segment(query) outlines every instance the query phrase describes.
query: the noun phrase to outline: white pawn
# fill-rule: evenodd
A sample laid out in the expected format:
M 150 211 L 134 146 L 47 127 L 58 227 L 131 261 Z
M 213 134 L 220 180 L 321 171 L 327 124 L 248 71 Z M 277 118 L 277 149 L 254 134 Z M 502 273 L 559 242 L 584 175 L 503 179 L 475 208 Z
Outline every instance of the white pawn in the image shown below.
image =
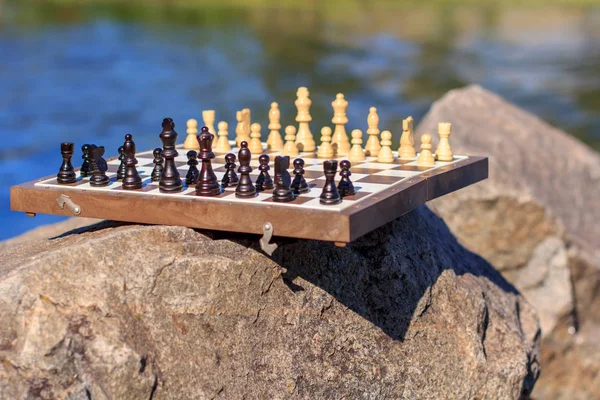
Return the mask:
M 354 129 L 351 134 L 352 138 L 351 142 L 353 147 L 351 148 L 348 156 L 348 160 L 352 162 L 360 161 L 364 161 L 366 158 L 365 154 L 361 146 L 362 142 L 363 142 L 362 137 L 362 131 L 358 129 Z
M 251 126 L 251 130 L 250 137 L 251 139 L 249 143 L 249 149 L 252 154 L 260 155 L 263 151 L 261 140 L 261 126 L 257 123 L 253 123 Z
M 435 165 L 435 160 L 432 154 L 431 150 L 432 146 L 431 143 L 432 139 L 430 135 L 426 133 L 422 135 L 421 140 L 421 151 L 417 159 L 417 166 L 432 167 Z
M 332 129 L 326 126 L 321 129 L 321 143 L 318 149 L 317 156 L 319 158 L 324 158 L 331 159 L 334 155 L 334 151 L 331 142 Z
M 450 146 L 449 139 L 450 134 L 451 136 L 451 123 L 442 123 L 444 122 L 438 124 L 438 131 L 440 138 L 438 146 L 435 153 L 438 161 L 453 161 L 453 155 L 452 150 Z
M 214 125 L 215 119 L 215 111 L 213 110 L 206 110 L 202 111 L 202 116 L 204 124 L 209 130 L 209 133 L 215 135 L 215 129 Z
M 228 126 L 227 122 L 221 121 L 218 125 L 218 139 L 214 151 L 220 153 L 225 153 L 230 151 L 231 147 L 228 140 Z
M 381 163 L 394 163 L 394 157 L 393 153 L 391 149 L 392 140 L 392 133 L 388 130 L 384 130 L 381 134 L 381 146 L 378 157 L 377 156 L 377 161 Z
M 283 156 L 294 156 L 299 155 L 299 151 L 297 146 L 295 142 L 296 136 L 296 129 L 293 125 L 288 125 L 285 129 L 285 138 L 286 142 L 283 148 L 282 153 Z
M 188 136 L 186 138 L 184 142 L 184 149 L 189 150 L 199 150 L 199 144 L 196 137 L 198 130 L 197 128 L 198 124 L 195 119 L 189 119 L 187 122 L 187 129 L 186 131 Z

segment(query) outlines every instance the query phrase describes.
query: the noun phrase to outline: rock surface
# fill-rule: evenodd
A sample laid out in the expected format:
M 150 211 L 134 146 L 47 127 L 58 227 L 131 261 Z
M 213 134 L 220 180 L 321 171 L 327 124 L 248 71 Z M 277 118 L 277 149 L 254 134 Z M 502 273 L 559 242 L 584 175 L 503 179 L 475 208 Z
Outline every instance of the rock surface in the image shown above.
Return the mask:
M 453 123 L 452 148 L 456 154 L 487 155 L 490 159 L 490 176 L 488 180 L 431 202 L 431 208 L 444 219 L 453 233 L 465 247 L 483 256 L 517 287 L 538 310 L 544 339 L 542 347 L 542 374 L 534 395 L 541 398 L 582 399 L 595 398 L 600 391 L 600 345 L 597 340 L 600 327 L 600 156 L 580 142 L 536 117 L 506 102 L 496 95 L 478 86 L 452 91 L 435 103 L 417 129 L 416 142 L 420 144 L 420 135 L 427 132 L 437 135 L 437 122 L 448 121 Z
M 409 399 L 474 398 L 512 399 L 527 398 L 538 376 L 539 323 L 533 308 L 486 261 L 461 247 L 438 217 L 424 206 L 341 249 L 325 242 L 284 241 L 270 259 L 256 249 L 256 238 L 228 239 L 180 227 L 103 224 L 88 232 L 80 230 L 59 238 L 12 245 L 0 253 L 0 380 L 0 398 L 85 399 L 283 399 Z

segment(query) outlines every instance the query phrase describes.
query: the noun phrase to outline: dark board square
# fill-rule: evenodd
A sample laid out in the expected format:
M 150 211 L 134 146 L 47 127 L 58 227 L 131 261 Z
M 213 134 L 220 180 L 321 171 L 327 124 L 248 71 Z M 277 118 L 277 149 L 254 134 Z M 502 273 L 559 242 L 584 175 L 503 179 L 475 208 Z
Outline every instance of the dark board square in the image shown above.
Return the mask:
M 158 186 L 156 185 L 143 184 L 142 188 L 138 189 L 124 189 L 121 184 L 121 186 L 116 187 L 110 190 L 120 190 L 128 192 L 148 192 L 158 188 Z
M 352 166 L 350 170 L 355 173 L 360 174 L 366 174 L 371 175 L 383 171 L 380 169 L 362 168 L 359 166 L 356 167 Z
M 403 177 L 386 176 L 378 175 L 369 175 L 369 176 L 361 178 L 355 181 L 356 182 L 368 183 L 379 184 L 385 184 L 390 185 L 400 181 L 401 180 L 405 178 Z
M 83 178 L 79 176 L 76 178 L 76 182 L 67 184 L 59 183 L 58 182 L 56 178 L 55 178 L 50 181 L 44 182 L 44 184 L 62 186 L 67 186 L 76 187 L 84 184 L 87 183 L 89 178 Z
M 109 173 L 114 173 L 118 172 L 119 165 L 115 165 L 109 164 L 106 172 Z
M 322 189 L 324 186 L 325 180 L 307 180 L 307 184 L 310 189 Z
M 413 165 L 402 165 L 399 167 L 394 169 L 398 170 L 415 171 L 419 171 L 421 172 L 429 170 L 433 168 L 434 167 L 425 167 Z
M 282 203 L 280 204 L 294 204 L 298 205 L 299 204 L 303 204 L 314 199 L 313 197 L 309 197 L 300 195 L 297 195 L 293 201 Z M 260 201 L 263 202 L 270 202 L 275 203 L 273 200 L 272 196 Z
M 343 200 L 346 201 L 355 201 L 360 199 L 373 193 L 364 191 L 361 191 L 359 187 L 357 189 L 355 186 L 356 191 L 354 195 L 350 196 L 347 196 L 343 197 Z
M 305 171 L 304 177 L 308 180 L 309 179 L 314 179 L 322 177 L 324 177 L 324 173 L 319 171 Z M 292 177 L 293 179 L 293 175 L 292 173 Z

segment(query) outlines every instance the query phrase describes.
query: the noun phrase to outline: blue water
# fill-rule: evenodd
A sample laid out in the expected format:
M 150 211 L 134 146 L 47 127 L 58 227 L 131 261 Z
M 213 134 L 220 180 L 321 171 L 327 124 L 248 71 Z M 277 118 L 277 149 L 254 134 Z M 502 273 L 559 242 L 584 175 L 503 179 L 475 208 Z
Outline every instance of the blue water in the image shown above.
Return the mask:
M 0 30 L 0 170 L 0 216 L 4 224 L 0 239 L 11 237 L 39 225 L 59 221 L 60 217 L 38 215 L 35 219 L 10 211 L 9 186 L 56 173 L 61 161 L 59 148 L 62 141 L 76 142 L 75 164 L 79 164 L 83 142 L 107 146 L 107 156 L 115 155 L 126 133 L 132 133 L 139 150 L 158 147 L 161 118 L 169 116 L 175 119 L 181 139 L 185 136 L 185 121 L 189 118 L 201 119 L 201 109 L 217 109 L 217 121 L 226 119 L 233 134 L 236 110 L 248 107 L 266 130 L 269 102 L 279 101 L 284 125 L 293 122 L 296 87 L 305 85 L 311 89 L 313 133 L 331 120 L 331 102 L 337 92 L 345 93 L 350 102 L 348 129 L 365 128 L 369 106 L 377 106 L 383 129 L 391 129 L 397 144 L 402 118 L 412 114 L 418 122 L 433 101 L 450 89 L 472 83 L 479 83 L 600 149 L 600 14 L 597 9 L 551 9 L 543 14 L 525 10 L 474 10 L 450 12 L 423 11 L 426 29 L 401 29 L 387 18 L 399 9 L 374 12 L 369 23 L 352 24 L 321 11 L 270 10 L 278 17 L 266 18 L 260 10 L 239 11 L 223 10 L 214 18 L 183 19 L 181 23 L 165 23 L 160 17 L 132 18 L 119 9 L 67 6 L 49 10 L 3 4 Z M 523 28 L 520 19 L 528 20 L 529 28 Z M 470 20 L 479 17 L 477 25 Z

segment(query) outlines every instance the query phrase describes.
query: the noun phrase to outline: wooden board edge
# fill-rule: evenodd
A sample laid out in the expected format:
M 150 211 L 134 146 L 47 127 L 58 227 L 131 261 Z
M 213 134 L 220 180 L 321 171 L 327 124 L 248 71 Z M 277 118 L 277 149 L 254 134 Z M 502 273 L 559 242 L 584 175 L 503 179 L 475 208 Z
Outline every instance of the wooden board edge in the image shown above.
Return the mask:
M 468 159 L 442 167 L 433 171 L 424 173 L 422 176 L 427 180 L 427 201 L 432 200 L 488 178 L 488 157 L 470 156 Z

